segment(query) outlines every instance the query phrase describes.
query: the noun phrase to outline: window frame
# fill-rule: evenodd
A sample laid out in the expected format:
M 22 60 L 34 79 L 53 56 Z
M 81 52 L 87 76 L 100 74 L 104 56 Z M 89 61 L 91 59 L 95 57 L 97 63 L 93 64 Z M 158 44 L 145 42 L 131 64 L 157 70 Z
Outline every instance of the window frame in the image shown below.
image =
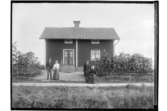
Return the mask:
M 92 61 L 96 61 L 101 59 L 101 53 L 100 49 L 91 49 L 90 54 L 90 60 Z

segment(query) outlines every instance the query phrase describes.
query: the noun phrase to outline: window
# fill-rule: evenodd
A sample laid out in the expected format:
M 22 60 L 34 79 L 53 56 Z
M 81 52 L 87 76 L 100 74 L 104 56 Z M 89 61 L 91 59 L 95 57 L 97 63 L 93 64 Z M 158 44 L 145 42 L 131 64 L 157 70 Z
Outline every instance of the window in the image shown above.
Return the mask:
M 100 44 L 100 41 L 98 40 L 93 40 L 92 39 L 91 44 Z
M 74 50 L 72 49 L 63 49 L 63 64 L 69 65 L 73 65 L 74 63 Z
M 100 58 L 100 49 L 92 49 L 91 52 L 91 60 L 93 61 L 101 59 Z
M 67 44 L 73 44 L 73 41 L 71 40 L 65 40 L 64 43 Z

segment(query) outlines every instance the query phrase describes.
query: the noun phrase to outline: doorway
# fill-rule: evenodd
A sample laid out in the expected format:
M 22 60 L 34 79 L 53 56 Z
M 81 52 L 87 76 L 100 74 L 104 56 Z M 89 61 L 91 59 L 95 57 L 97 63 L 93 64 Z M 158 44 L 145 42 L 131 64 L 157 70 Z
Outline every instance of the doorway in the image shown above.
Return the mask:
M 74 49 L 63 49 L 63 64 L 66 65 L 74 65 Z

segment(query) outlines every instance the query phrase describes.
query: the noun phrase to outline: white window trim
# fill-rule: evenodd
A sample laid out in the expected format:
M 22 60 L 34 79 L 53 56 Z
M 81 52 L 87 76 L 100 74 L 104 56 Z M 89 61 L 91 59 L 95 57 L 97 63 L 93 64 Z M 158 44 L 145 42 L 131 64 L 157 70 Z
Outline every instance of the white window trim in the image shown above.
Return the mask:
M 100 44 L 100 41 L 98 40 L 91 40 L 91 44 Z
M 64 40 L 64 44 L 73 44 L 73 40 Z
M 63 65 L 64 63 L 64 51 L 67 50 L 72 50 L 73 54 L 73 61 L 72 65 L 75 65 L 74 60 L 74 49 L 63 49 Z

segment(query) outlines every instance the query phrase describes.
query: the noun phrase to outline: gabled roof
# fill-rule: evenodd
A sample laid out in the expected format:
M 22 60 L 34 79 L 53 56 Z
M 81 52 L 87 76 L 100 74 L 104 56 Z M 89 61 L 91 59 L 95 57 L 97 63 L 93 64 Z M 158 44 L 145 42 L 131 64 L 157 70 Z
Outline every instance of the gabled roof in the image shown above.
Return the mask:
M 46 27 L 43 32 L 40 38 L 43 39 L 83 39 L 87 40 L 91 39 L 91 40 L 95 39 L 100 40 L 119 40 L 118 34 L 116 32 L 113 28 L 86 28 L 78 27 L 80 28 L 70 27 L 61 28 L 51 27 Z

